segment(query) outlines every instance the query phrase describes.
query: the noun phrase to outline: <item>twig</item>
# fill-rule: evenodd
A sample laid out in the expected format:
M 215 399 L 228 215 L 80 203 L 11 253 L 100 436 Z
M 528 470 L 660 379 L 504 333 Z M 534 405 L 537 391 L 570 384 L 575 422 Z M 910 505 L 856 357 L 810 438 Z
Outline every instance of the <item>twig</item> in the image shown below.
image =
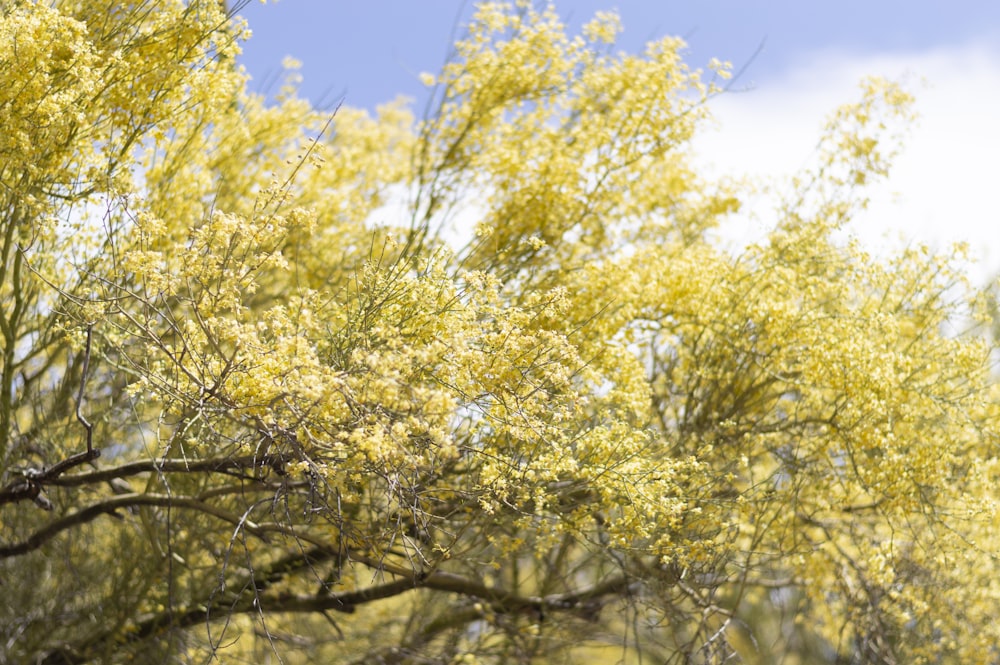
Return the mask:
M 83 425 L 86 431 L 86 435 L 87 453 L 94 456 L 89 459 L 93 459 L 99 456 L 99 450 L 95 456 L 92 441 L 93 425 L 83 416 L 81 408 L 83 401 L 84 391 L 86 386 L 88 375 L 92 344 L 92 338 L 93 324 L 89 324 L 87 330 L 87 337 L 79 389 L 77 396 L 76 417 L 79 422 Z

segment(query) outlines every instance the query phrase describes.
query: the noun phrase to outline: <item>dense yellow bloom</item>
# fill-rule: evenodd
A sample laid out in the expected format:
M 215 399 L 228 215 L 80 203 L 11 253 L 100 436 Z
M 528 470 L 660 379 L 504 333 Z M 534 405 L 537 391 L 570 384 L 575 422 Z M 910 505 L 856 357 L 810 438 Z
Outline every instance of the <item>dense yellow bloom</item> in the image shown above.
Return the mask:
M 996 341 L 983 332 L 991 301 L 964 282 L 960 249 L 944 257 L 919 246 L 881 259 L 836 234 L 865 203 L 864 186 L 887 175 L 912 100 L 891 81 L 865 80 L 859 100 L 832 114 L 811 167 L 794 179 L 766 238 L 735 255 L 713 244 L 709 231 L 741 205 L 739 188 L 699 177 L 689 159 L 690 146 L 730 65 L 712 60 L 708 77 L 682 63 L 680 39 L 654 41 L 639 55 L 612 52 L 620 21 L 603 11 L 569 36 L 555 9 L 528 2 L 479 4 L 452 62 L 425 77 L 438 109 L 417 122 L 402 101 L 369 113 L 347 108 L 326 115 L 296 96 L 296 62 L 274 105 L 248 93 L 234 58 L 247 31 L 211 0 L 111 2 L 0 2 L 0 297 L 0 573 L 9 602 L 0 609 L 0 639 L 15 661 L 57 663 L 263 659 L 272 651 L 291 662 L 599 662 L 609 647 L 624 661 L 769 662 L 765 647 L 787 662 L 991 662 L 997 642 L 997 386 L 990 369 Z M 462 211 L 478 210 L 469 228 L 451 228 Z

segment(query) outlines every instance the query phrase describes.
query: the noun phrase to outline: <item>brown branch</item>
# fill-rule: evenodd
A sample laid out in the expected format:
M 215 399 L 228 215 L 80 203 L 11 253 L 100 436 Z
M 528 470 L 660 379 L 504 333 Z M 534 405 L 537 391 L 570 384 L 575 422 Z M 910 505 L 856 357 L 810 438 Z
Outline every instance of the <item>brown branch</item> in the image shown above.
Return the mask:
M 419 588 L 456 594 L 488 602 L 496 613 L 515 613 L 530 610 L 542 613 L 549 611 L 563 611 L 582 608 L 604 596 L 621 593 L 627 590 L 630 581 L 623 575 L 615 576 L 595 586 L 569 593 L 540 596 L 523 596 L 501 588 L 487 586 L 477 580 L 446 572 L 435 572 L 428 575 L 417 573 L 385 584 L 340 594 L 318 595 L 301 595 L 283 594 L 271 597 L 261 596 L 258 600 L 259 609 L 275 612 L 320 612 L 330 610 L 353 613 L 355 606 L 401 594 Z
M 98 448 L 73 455 L 48 469 L 27 469 L 20 472 L 22 478 L 0 489 L 0 505 L 27 500 L 45 503 L 42 507 L 51 508 L 51 504 L 40 494 L 44 486 L 72 487 L 100 483 L 144 473 L 197 473 L 202 472 L 231 474 L 235 471 L 257 470 L 265 467 L 280 475 L 285 475 L 283 459 L 276 456 L 249 456 L 216 458 L 192 461 L 184 460 L 144 460 L 91 472 L 65 476 L 61 474 L 75 467 L 94 460 L 101 454 Z
M 20 472 L 22 478 L 9 484 L 0 491 L 0 505 L 30 499 L 44 509 L 51 510 L 53 506 L 41 493 L 44 486 L 48 484 L 55 484 L 59 476 L 70 469 L 93 460 L 100 456 L 100 450 L 91 448 L 86 451 L 75 454 L 61 461 L 49 469 L 26 469 Z
M 87 330 L 87 335 L 79 388 L 77 396 L 76 415 L 77 420 L 82 424 L 86 431 L 86 436 L 87 454 L 94 454 L 92 438 L 93 438 L 93 425 L 83 416 L 82 411 L 83 399 L 88 376 L 92 345 L 93 324 L 89 324 Z
M 417 589 L 454 593 L 489 602 L 494 612 L 503 613 L 533 611 L 543 616 L 551 612 L 582 610 L 589 616 L 601 605 L 603 597 L 626 592 L 630 584 L 626 576 L 616 576 L 594 586 L 574 592 L 544 596 L 522 596 L 506 590 L 487 587 L 479 581 L 450 573 L 436 572 L 429 575 L 415 574 L 379 585 L 338 594 L 300 595 L 281 593 L 274 595 L 247 593 L 241 602 L 234 603 L 232 597 L 220 599 L 207 608 L 202 607 L 176 612 L 167 611 L 142 621 L 128 635 L 106 634 L 88 644 L 73 648 L 68 645 L 50 652 L 38 661 L 44 665 L 82 665 L 107 641 L 122 638 L 133 643 L 161 633 L 164 629 L 186 629 L 212 618 L 212 614 L 219 613 L 218 620 L 228 619 L 235 614 L 257 614 L 262 612 L 291 613 L 354 612 L 358 605 L 396 596 Z M 336 556 L 335 550 L 313 549 L 290 558 L 301 558 L 303 565 Z M 276 563 L 263 577 L 280 577 L 299 567 L 286 560 Z M 463 615 L 471 620 L 479 616 L 478 612 Z
M 48 484 L 66 487 L 105 482 L 114 479 L 151 472 L 160 473 L 193 473 L 204 472 L 227 473 L 232 471 L 255 470 L 266 467 L 280 475 L 285 475 L 283 459 L 276 456 L 243 456 L 241 457 L 226 457 L 195 460 L 174 459 L 137 461 L 106 469 L 81 474 L 66 476 L 52 480 Z
M 101 501 L 54 521 L 35 532 L 25 540 L 14 544 L 0 546 L 0 559 L 22 555 L 37 549 L 62 532 L 87 523 L 107 514 L 114 514 L 117 510 L 140 506 L 183 508 L 199 511 L 235 525 L 266 542 L 270 533 L 282 533 L 295 536 L 307 542 L 312 542 L 289 528 L 274 524 L 260 525 L 194 498 L 147 494 L 124 494 Z

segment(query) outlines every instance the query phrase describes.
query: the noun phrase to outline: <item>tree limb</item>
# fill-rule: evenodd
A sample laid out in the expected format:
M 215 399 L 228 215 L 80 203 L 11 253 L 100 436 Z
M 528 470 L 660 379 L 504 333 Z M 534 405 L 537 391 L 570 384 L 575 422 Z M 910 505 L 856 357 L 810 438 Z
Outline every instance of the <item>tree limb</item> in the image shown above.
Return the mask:
M 21 555 L 37 549 L 60 533 L 89 522 L 102 515 L 111 514 L 120 509 L 141 506 L 153 506 L 191 509 L 208 514 L 235 525 L 266 542 L 270 533 L 284 533 L 309 542 L 310 540 L 294 533 L 289 528 L 274 524 L 260 525 L 194 498 L 162 495 L 132 493 L 120 495 L 106 499 L 50 523 L 21 542 L 0 547 L 0 559 Z
M 258 456 L 226 457 L 192 461 L 175 459 L 163 460 L 145 460 L 87 473 L 63 475 L 66 471 L 95 459 L 101 454 L 98 448 L 72 455 L 47 469 L 27 469 L 20 472 L 21 478 L 0 489 L 0 505 L 27 500 L 43 500 L 48 503 L 40 494 L 44 486 L 74 487 L 100 483 L 143 473 L 199 473 L 203 472 L 230 473 L 235 471 L 256 470 L 265 467 L 280 475 L 285 475 L 283 459 L 276 456 Z
M 247 594 L 243 601 L 233 604 L 230 598 L 220 599 L 208 607 L 194 608 L 178 612 L 163 612 L 141 622 L 125 639 L 134 643 L 160 633 L 164 628 L 185 629 L 211 618 L 214 612 L 220 612 L 219 619 L 237 614 L 266 612 L 289 613 L 321 613 L 329 610 L 352 613 L 358 605 L 395 596 L 420 588 L 463 595 L 489 602 L 494 612 L 509 613 L 532 610 L 543 616 L 547 613 L 585 609 L 589 615 L 604 596 L 620 594 L 628 589 L 630 582 L 624 575 L 615 576 L 599 584 L 573 592 L 543 596 L 522 596 L 504 589 L 487 587 L 479 581 L 452 573 L 436 572 L 429 575 L 418 573 L 379 585 L 337 594 L 300 595 L 283 593 L 273 595 Z M 99 641 L 75 648 L 68 645 L 50 652 L 38 661 L 44 665 L 82 665 L 102 642 L 120 637 L 116 635 L 103 635 Z M 301 561 L 314 556 L 316 561 L 336 554 L 331 550 L 311 550 L 301 555 Z M 286 565 L 281 574 L 297 567 Z M 466 613 L 470 621 L 479 613 Z

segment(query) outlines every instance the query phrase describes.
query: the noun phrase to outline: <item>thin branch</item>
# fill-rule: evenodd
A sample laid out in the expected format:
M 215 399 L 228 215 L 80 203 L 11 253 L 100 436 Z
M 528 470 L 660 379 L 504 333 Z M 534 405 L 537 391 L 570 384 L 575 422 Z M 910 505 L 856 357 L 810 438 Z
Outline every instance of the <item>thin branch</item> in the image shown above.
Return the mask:
M 139 506 L 150 506 L 192 509 L 208 514 L 235 525 L 266 542 L 270 533 L 293 534 L 293 529 L 274 524 L 259 525 L 250 521 L 194 498 L 147 494 L 123 494 L 96 503 L 52 522 L 34 533 L 25 540 L 15 544 L 0 546 L 0 559 L 22 555 L 37 549 L 62 532 L 92 521 L 103 515 L 112 514 L 119 510 Z M 299 534 L 298 538 L 311 542 Z
M 230 473 L 234 471 L 258 470 L 265 467 L 284 477 L 284 461 L 279 457 L 272 455 L 262 457 L 249 455 L 240 457 L 222 457 L 197 460 L 175 459 L 137 461 L 110 468 L 87 473 L 60 477 L 49 481 L 49 484 L 64 487 L 85 485 L 104 482 L 116 478 L 121 478 L 146 473 L 200 473 L 205 472 Z
M 26 469 L 19 472 L 22 478 L 0 489 L 0 505 L 27 500 L 33 500 L 44 508 L 51 509 L 51 504 L 40 493 L 45 486 L 74 487 L 100 483 L 145 473 L 193 473 L 212 472 L 246 477 L 238 472 L 266 468 L 281 476 L 285 476 L 284 461 L 278 456 L 253 456 L 212 458 L 201 460 L 146 460 L 124 464 L 119 466 L 81 474 L 61 475 L 70 469 L 96 459 L 100 454 L 99 449 L 92 449 L 74 455 L 47 469 Z
M 87 453 L 93 455 L 92 459 L 99 456 L 99 450 L 95 456 L 92 443 L 93 425 L 82 415 L 82 408 L 84 393 L 87 381 L 92 345 L 93 324 L 89 324 L 87 330 L 86 346 L 84 355 L 79 388 L 77 396 L 76 417 L 79 422 L 83 425 L 86 431 L 86 435 Z

